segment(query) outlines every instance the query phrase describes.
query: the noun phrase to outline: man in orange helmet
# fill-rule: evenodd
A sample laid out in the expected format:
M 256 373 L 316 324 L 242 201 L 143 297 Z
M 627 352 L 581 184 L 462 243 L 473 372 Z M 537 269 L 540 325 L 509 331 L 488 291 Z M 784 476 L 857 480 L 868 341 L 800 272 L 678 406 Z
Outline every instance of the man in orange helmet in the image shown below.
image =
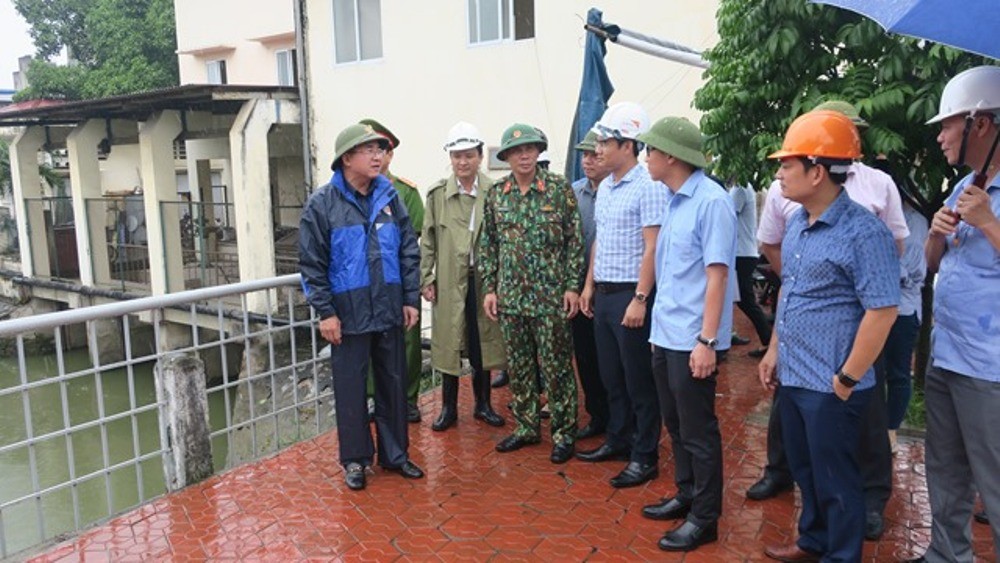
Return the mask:
M 899 262 L 890 230 L 875 216 L 849 198 L 843 186 L 851 162 L 860 156 L 860 135 L 846 115 L 833 111 L 812 111 L 796 119 L 788 129 L 782 148 L 770 156 L 781 161 L 777 176 L 784 196 L 804 206 L 790 218 L 782 246 L 782 282 L 774 333 L 758 372 L 762 384 L 773 391 L 780 379 L 782 436 L 792 476 L 802 492 L 798 542 L 765 549 L 766 556 L 782 561 L 860 561 L 865 527 L 865 503 L 858 454 L 861 416 L 874 392 L 875 378 L 872 367 L 896 318 L 899 299 Z

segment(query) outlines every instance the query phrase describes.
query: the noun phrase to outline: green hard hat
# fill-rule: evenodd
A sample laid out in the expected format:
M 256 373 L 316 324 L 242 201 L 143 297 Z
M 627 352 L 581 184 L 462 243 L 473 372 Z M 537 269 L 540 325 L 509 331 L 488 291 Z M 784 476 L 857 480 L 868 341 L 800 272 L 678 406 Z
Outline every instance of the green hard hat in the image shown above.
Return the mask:
M 580 143 L 576 144 L 574 148 L 577 150 L 584 151 L 595 152 L 596 150 L 597 135 L 592 131 L 588 130 L 588 132 L 584 138 Z
M 346 153 L 355 147 L 371 141 L 378 141 L 383 148 L 388 149 L 390 143 L 388 139 L 379 133 L 370 125 L 360 123 L 351 125 L 346 128 L 338 134 L 335 143 L 335 153 L 331 169 L 335 169 L 339 167 L 341 157 Z
M 654 123 L 648 131 L 639 135 L 636 140 L 698 168 L 704 168 L 709 164 L 703 152 L 703 137 L 698 127 L 686 118 L 678 117 L 665 117 Z
M 828 100 L 816 106 L 812 111 L 823 110 L 835 111 L 845 115 L 853 122 L 856 127 L 868 127 L 869 124 L 861 117 L 859 112 L 855 106 L 845 101 L 839 100 Z
M 502 137 L 500 150 L 497 154 L 497 158 L 505 161 L 506 152 L 510 149 L 517 146 L 528 144 L 534 144 L 539 145 L 539 151 L 543 151 L 547 149 L 547 141 L 536 127 L 522 123 L 515 123 L 506 129 Z

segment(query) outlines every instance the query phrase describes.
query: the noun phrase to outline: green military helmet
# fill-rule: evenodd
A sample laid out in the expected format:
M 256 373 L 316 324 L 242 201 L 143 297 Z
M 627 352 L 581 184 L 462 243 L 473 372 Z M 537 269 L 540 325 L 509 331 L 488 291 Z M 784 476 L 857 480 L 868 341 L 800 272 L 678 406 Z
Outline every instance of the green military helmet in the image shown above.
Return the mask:
M 338 134 L 335 143 L 335 154 L 331 168 L 333 171 L 339 167 L 341 157 L 350 150 L 360 145 L 373 141 L 378 141 L 384 150 L 389 147 L 389 140 L 384 136 L 380 134 L 370 125 L 360 123 L 351 125 L 346 128 Z
M 500 150 L 497 154 L 497 158 L 504 161 L 508 150 L 514 147 L 527 144 L 535 144 L 539 146 L 539 151 L 543 151 L 547 149 L 547 141 L 542 135 L 538 129 L 530 125 L 519 123 L 515 123 L 506 129 L 502 137 Z
M 396 149 L 400 144 L 400 140 L 386 127 L 374 119 L 367 118 L 359 121 L 360 124 L 365 125 L 370 125 L 375 131 L 377 133 L 381 135 L 389 141 L 389 149 Z
M 594 131 L 588 130 L 587 134 L 581 142 L 575 145 L 575 150 L 594 152 L 596 151 L 597 135 Z
M 855 106 L 845 101 L 839 100 L 828 100 L 816 106 L 812 111 L 823 110 L 835 111 L 845 115 L 853 122 L 856 127 L 861 128 L 867 127 L 870 125 L 861 117 L 859 112 Z
M 697 168 L 705 168 L 708 163 L 703 151 L 703 137 L 698 127 L 686 118 L 678 117 L 665 117 L 654 123 L 648 131 L 639 135 L 637 140 L 649 146 L 672 156 Z

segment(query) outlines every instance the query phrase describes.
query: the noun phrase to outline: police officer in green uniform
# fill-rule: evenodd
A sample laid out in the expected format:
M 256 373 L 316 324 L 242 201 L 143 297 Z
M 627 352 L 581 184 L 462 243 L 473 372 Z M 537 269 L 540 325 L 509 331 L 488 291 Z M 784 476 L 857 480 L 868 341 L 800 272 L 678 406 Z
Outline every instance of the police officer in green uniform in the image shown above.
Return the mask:
M 495 445 L 498 452 L 510 452 L 540 442 L 539 394 L 535 384 L 536 371 L 540 370 L 547 390 L 552 419 L 551 427 L 553 447 L 550 458 L 553 463 L 565 463 L 573 455 L 577 424 L 577 389 L 572 366 L 573 345 L 569 320 L 577 314 L 583 254 L 580 218 L 574 193 L 565 178 L 537 166 L 537 159 L 548 144 L 533 126 L 515 123 L 504 132 L 498 157 L 510 164 L 511 174 L 497 181 L 486 196 L 482 228 L 477 254 L 477 263 L 483 283 L 483 306 L 488 317 L 499 321 L 507 349 L 513 414 L 516 421 L 515 432 Z
M 362 119 L 360 123 L 371 127 L 388 141 L 389 145 L 383 160 L 381 173 L 389 179 L 396 190 L 408 212 L 413 228 L 419 239 L 423 227 L 424 207 L 422 198 L 415 184 L 409 180 L 393 175 L 389 170 L 395 149 L 400 143 L 399 139 L 387 128 L 375 119 Z M 421 416 L 417 403 L 422 374 L 421 328 L 419 321 L 416 326 L 406 331 L 404 336 L 407 371 L 407 420 L 412 423 L 420 422 Z M 373 380 L 369 376 L 368 385 L 368 397 L 374 396 Z

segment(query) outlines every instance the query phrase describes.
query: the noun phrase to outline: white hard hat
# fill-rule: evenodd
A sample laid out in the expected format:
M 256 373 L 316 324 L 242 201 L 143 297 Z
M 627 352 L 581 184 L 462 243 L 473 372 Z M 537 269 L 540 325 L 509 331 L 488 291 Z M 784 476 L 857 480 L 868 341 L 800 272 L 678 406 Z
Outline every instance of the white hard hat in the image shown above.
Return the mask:
M 467 122 L 461 121 L 451 127 L 448 133 L 446 142 L 444 145 L 444 151 L 460 151 L 475 148 L 484 144 L 478 129 L 473 125 Z
M 650 119 L 647 113 L 639 104 L 632 102 L 622 102 L 609 107 L 591 130 L 597 135 L 600 140 L 611 138 L 620 139 L 636 139 L 639 135 L 648 131 L 650 127 Z
M 540 163 L 545 162 L 551 162 L 551 159 L 547 150 L 545 150 L 540 153 L 536 161 Z
M 979 112 L 985 112 L 1000 109 L 1000 67 L 994 66 L 978 66 L 961 72 L 950 80 L 945 87 L 941 96 L 938 114 L 925 123 L 932 124 L 957 115 L 973 115 Z

